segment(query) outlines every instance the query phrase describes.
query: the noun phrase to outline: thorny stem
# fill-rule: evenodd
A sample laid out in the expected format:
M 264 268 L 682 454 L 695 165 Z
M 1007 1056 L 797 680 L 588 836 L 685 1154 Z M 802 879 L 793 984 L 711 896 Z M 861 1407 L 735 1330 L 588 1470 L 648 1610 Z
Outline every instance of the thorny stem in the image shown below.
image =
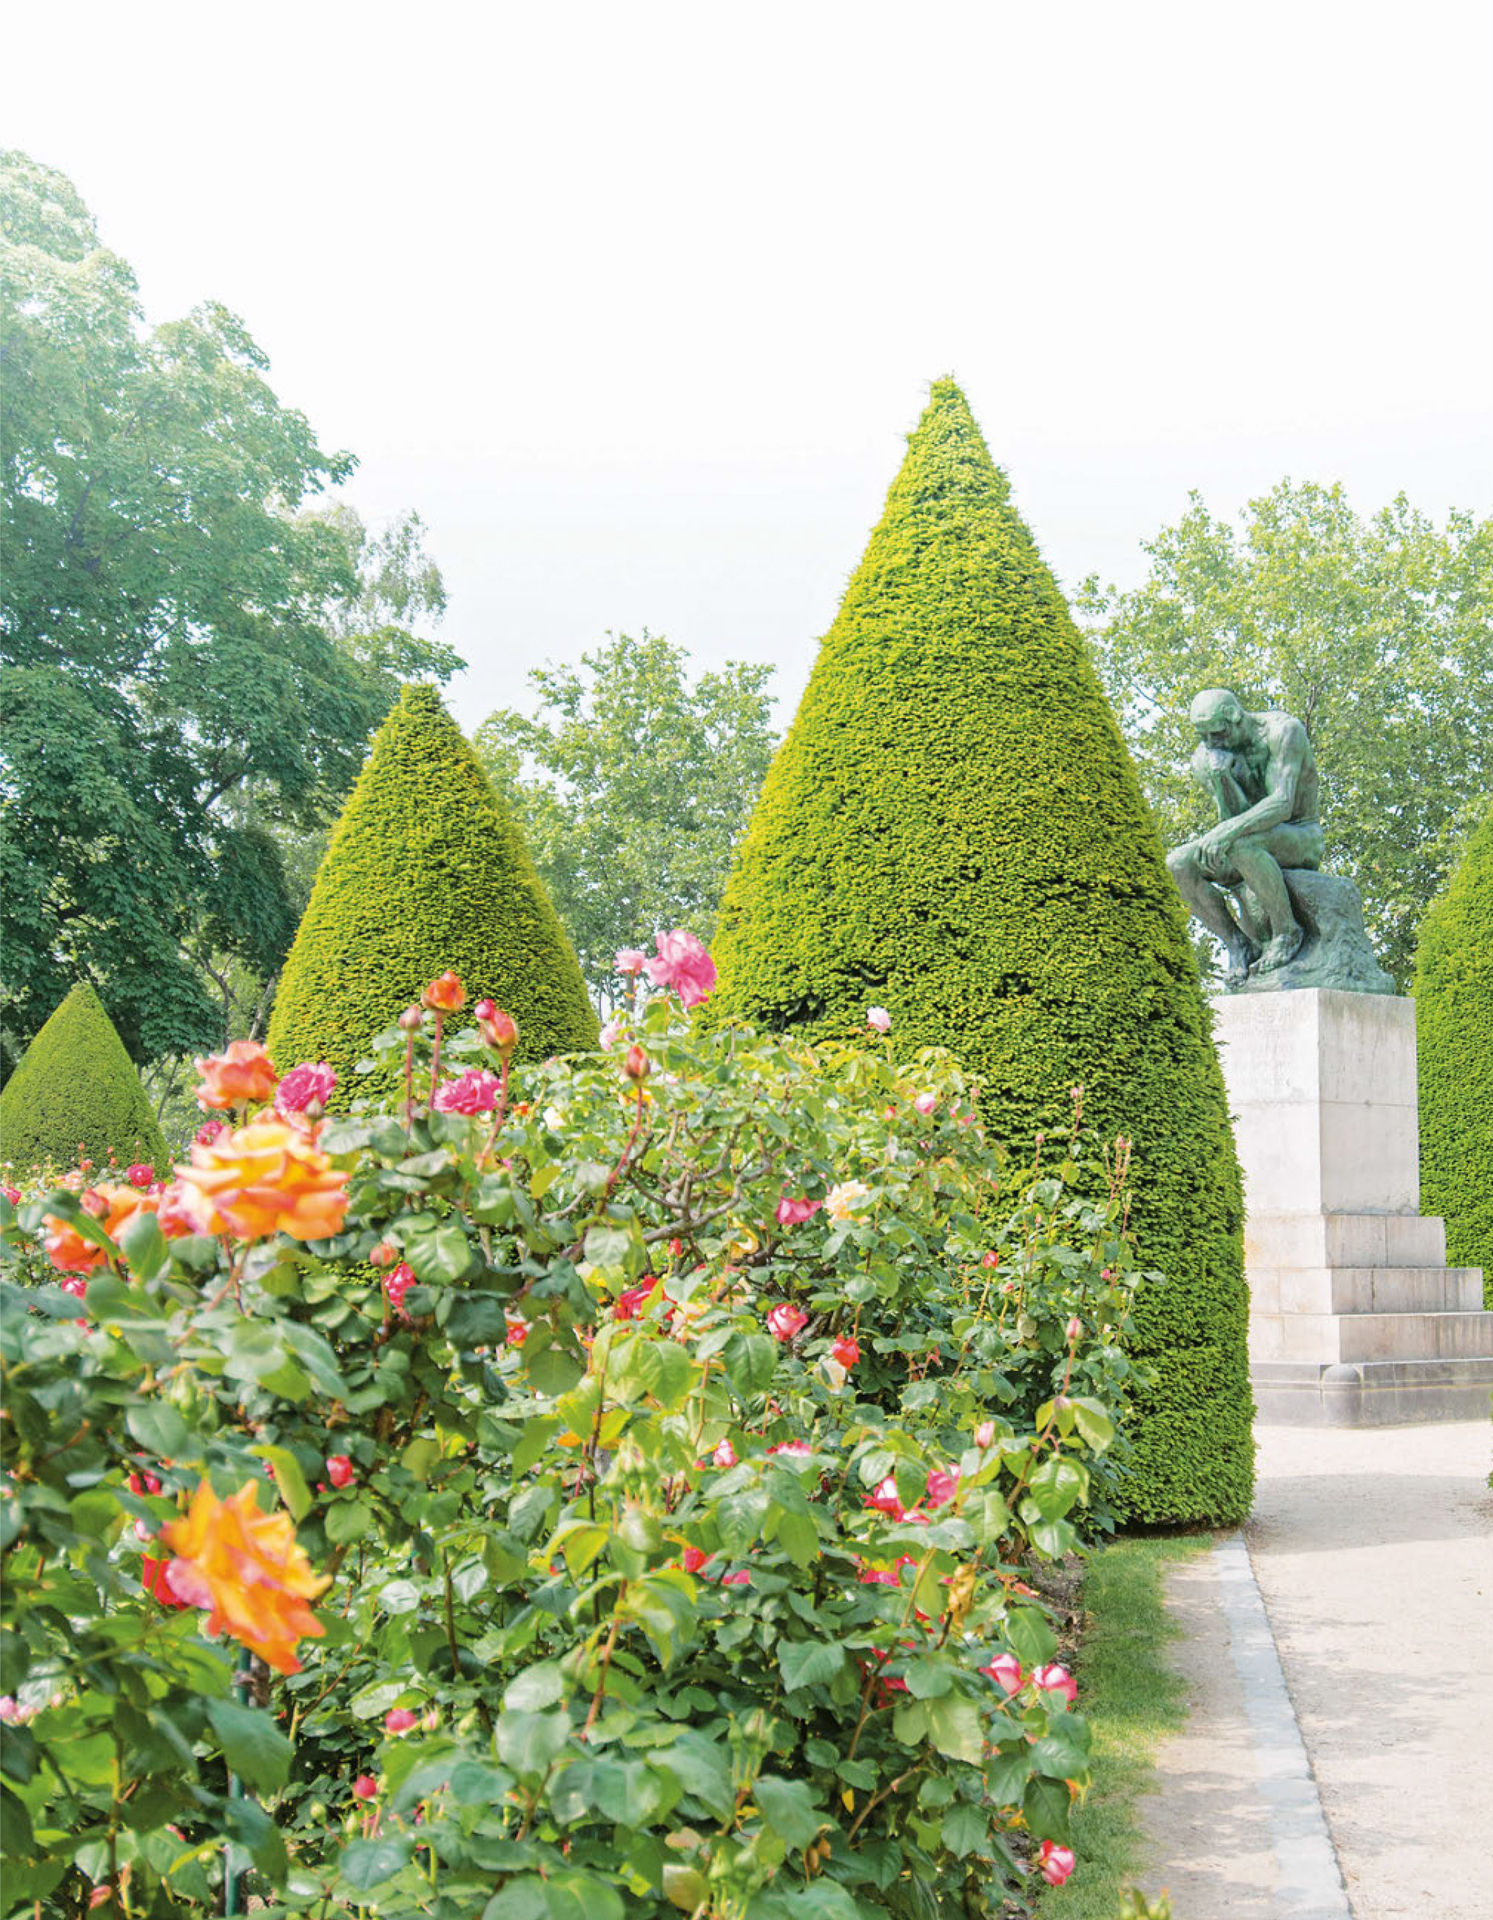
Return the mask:
M 433 1104 L 437 1088 L 443 1030 L 444 1014 L 443 1009 L 437 1008 L 434 1011 L 434 1036 L 432 1057 L 429 1102 Z
M 586 1720 L 579 1736 L 582 1741 L 586 1740 L 598 1716 L 604 1696 L 608 1672 L 621 1624 L 620 1608 L 628 1586 L 624 1580 L 619 1592 L 610 1630 L 602 1653 L 601 1664 L 597 1684 Z

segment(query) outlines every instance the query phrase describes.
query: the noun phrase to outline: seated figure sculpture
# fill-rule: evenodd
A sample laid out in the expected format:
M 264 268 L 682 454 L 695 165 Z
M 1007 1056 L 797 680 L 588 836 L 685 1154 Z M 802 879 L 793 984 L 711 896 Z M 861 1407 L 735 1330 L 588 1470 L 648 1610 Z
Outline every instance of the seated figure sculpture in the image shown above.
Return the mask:
M 1309 737 L 1301 722 L 1283 711 L 1248 712 L 1232 692 L 1213 688 L 1199 693 L 1190 706 L 1190 720 L 1199 738 L 1190 771 L 1217 807 L 1218 824 L 1169 853 L 1168 865 L 1193 915 L 1223 943 L 1228 959 L 1225 987 L 1236 990 L 1252 975 L 1270 974 L 1287 965 L 1301 948 L 1305 932 L 1296 916 L 1282 870 L 1320 869 L 1325 846 L 1318 816 L 1318 775 Z

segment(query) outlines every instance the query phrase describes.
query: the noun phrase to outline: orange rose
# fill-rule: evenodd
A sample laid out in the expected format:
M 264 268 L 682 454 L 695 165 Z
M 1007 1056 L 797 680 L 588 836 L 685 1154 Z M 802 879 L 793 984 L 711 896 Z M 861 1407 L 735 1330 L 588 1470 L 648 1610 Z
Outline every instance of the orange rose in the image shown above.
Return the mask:
M 458 976 L 453 972 L 448 970 L 431 981 L 422 994 L 422 1005 L 427 1009 L 448 1012 L 459 1011 L 465 1004 L 465 990 Z
M 44 1243 L 51 1264 L 60 1271 L 72 1273 L 90 1273 L 109 1258 L 105 1250 L 82 1236 L 70 1222 L 48 1214 Z M 111 1238 L 116 1239 L 123 1226 L 139 1212 L 155 1212 L 158 1197 L 140 1192 L 132 1187 L 106 1185 L 88 1191 L 97 1204 L 86 1206 Z
M 203 1080 L 197 1092 L 197 1104 L 204 1110 L 226 1110 L 243 1105 L 265 1102 L 272 1098 L 278 1083 L 278 1076 L 263 1045 L 251 1039 L 231 1042 L 223 1054 L 196 1058 L 195 1064 Z
M 303 1549 L 296 1542 L 293 1520 L 287 1512 L 262 1513 L 258 1507 L 258 1486 L 250 1480 L 224 1503 L 205 1479 L 199 1483 L 187 1514 L 161 1528 L 160 1539 L 174 1554 L 165 1576 L 172 1594 L 189 1605 L 211 1610 L 204 1630 L 209 1633 L 226 1632 L 285 1675 L 300 1671 L 294 1648 L 300 1636 L 320 1637 L 324 1630 L 307 1605 L 331 1584 L 330 1576 L 316 1576 Z
M 196 1221 L 197 1231 L 251 1240 L 282 1232 L 300 1241 L 330 1237 L 340 1230 L 349 1201 L 346 1173 L 332 1169 L 329 1157 L 316 1146 L 319 1129 L 303 1129 L 268 1112 L 237 1131 L 226 1133 L 210 1144 L 193 1146 L 191 1167 L 178 1168 L 174 1187 L 181 1209 Z

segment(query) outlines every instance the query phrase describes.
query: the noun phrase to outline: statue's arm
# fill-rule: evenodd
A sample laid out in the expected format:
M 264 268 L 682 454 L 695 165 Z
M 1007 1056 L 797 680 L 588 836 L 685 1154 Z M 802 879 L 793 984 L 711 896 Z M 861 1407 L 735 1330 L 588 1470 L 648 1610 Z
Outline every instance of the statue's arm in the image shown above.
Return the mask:
M 1192 777 L 1214 804 L 1220 822 L 1233 818 L 1246 810 L 1247 802 L 1234 774 L 1233 755 L 1205 745 L 1194 751 L 1190 765 Z
M 1244 835 L 1265 833 L 1294 818 L 1299 780 L 1304 769 L 1309 748 L 1304 728 L 1294 719 L 1272 746 L 1265 774 L 1265 793 L 1261 800 L 1213 830 L 1226 847 Z

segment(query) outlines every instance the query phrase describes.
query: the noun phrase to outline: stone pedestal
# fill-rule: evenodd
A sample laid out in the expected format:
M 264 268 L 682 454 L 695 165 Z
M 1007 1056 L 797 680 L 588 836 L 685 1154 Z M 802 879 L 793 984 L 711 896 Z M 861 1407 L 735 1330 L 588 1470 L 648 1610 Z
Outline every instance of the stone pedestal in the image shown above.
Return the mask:
M 1486 1417 L 1493 1383 L 1493 1313 L 1482 1312 L 1480 1272 L 1446 1267 L 1444 1223 L 1419 1216 L 1417 1077 L 1413 1001 L 1385 995 L 1304 989 L 1272 995 L 1228 995 L 1214 999 L 1215 1027 L 1244 1178 L 1251 1376 L 1262 1423 L 1364 1425 Z

